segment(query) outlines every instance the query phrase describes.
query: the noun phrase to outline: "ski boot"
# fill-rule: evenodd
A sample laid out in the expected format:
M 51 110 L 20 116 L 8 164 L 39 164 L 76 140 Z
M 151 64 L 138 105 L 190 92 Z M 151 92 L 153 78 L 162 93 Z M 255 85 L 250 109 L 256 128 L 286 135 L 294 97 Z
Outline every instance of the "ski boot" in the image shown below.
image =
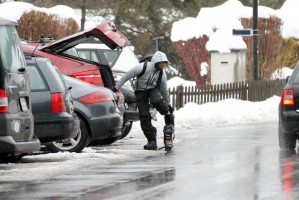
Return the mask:
M 171 114 L 167 114 L 164 116 L 165 122 L 166 125 L 165 125 L 163 130 L 164 134 L 164 143 L 165 149 L 166 151 L 170 151 L 172 149 L 173 145 L 174 135 L 175 137 L 174 130 L 174 116 L 171 112 Z
M 149 141 L 145 146 L 144 144 L 144 149 L 147 150 L 157 150 L 157 144 L 156 140 L 153 140 Z

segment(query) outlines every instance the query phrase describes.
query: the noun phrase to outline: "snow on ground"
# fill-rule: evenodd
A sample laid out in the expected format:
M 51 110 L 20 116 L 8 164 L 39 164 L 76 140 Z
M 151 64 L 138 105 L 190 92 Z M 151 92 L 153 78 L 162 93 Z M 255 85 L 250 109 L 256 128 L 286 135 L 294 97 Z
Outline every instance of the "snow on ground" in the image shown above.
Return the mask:
M 277 70 L 272 74 L 271 79 L 285 79 L 286 77 L 291 75 L 293 71 L 294 70 L 287 67 L 282 67 L 282 68 Z

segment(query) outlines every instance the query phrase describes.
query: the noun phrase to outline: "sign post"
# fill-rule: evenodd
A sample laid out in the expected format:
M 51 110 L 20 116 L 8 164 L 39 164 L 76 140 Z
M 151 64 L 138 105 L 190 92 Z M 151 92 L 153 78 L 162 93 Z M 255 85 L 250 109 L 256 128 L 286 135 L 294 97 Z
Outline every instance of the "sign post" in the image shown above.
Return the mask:
M 159 49 L 159 40 L 165 39 L 164 38 L 164 36 L 159 36 L 155 37 L 152 39 L 156 41 L 156 51 L 160 50 Z
M 258 56 L 258 0 L 253 0 L 253 29 L 234 29 L 232 30 L 232 34 L 236 36 L 248 36 L 253 37 L 253 49 L 252 47 L 253 53 L 253 79 L 255 80 L 259 80 L 259 75 Z
M 258 57 L 258 0 L 253 0 L 253 28 L 254 32 L 253 37 L 253 62 L 254 66 L 253 75 L 254 80 L 259 80 L 259 74 Z

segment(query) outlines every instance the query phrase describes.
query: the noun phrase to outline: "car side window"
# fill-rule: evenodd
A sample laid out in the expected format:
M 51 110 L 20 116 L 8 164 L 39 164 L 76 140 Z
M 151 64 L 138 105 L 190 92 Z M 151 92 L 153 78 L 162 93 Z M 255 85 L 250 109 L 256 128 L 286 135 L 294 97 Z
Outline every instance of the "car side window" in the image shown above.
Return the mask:
M 28 65 L 27 68 L 29 76 L 29 79 L 31 90 L 42 90 L 46 89 L 46 85 L 44 84 L 43 80 L 38 71 L 34 66 L 30 65 Z
M 62 53 L 67 54 L 69 55 L 78 57 L 78 54 L 75 48 L 71 48 L 67 50 Z
M 93 51 L 91 51 L 91 60 L 96 62 L 100 62 L 99 61 L 95 52 Z
M 114 65 L 118 58 L 120 54 L 121 53 L 117 51 L 105 50 L 104 49 L 104 53 L 103 51 L 105 57 L 108 62 L 109 67 L 112 67 Z
M 294 83 L 297 84 L 299 83 L 299 76 L 298 69 L 296 73 L 295 71 L 296 74 L 294 78 Z
M 53 73 L 57 82 L 64 91 L 67 90 L 68 87 L 67 86 L 65 81 L 63 77 L 59 71 L 51 62 L 47 61 L 46 60 L 46 64 L 50 67 L 49 68 Z
M 90 52 L 88 51 L 81 51 L 77 50 L 78 55 L 80 58 L 87 59 L 89 60 L 90 56 Z
M 81 58 L 93 61 L 100 63 L 100 62 L 96 54 L 96 52 L 87 50 L 77 50 L 77 52 L 80 58 Z
M 2 39 L 0 41 L 0 66 L 5 68 L 6 70 L 14 72 L 18 71 L 19 68 L 24 68 L 26 65 L 24 55 L 20 45 L 20 42 L 18 34 L 14 26 L 0 26 L 0 34 Z

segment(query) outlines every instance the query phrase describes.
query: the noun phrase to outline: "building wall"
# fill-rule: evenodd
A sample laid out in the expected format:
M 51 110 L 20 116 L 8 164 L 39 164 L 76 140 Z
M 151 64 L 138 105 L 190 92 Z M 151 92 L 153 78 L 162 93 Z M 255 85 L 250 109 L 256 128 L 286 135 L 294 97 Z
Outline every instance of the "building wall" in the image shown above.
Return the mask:
M 245 81 L 246 79 L 246 51 L 235 51 L 237 52 L 225 53 L 211 52 L 211 84 L 217 84 L 234 82 Z

